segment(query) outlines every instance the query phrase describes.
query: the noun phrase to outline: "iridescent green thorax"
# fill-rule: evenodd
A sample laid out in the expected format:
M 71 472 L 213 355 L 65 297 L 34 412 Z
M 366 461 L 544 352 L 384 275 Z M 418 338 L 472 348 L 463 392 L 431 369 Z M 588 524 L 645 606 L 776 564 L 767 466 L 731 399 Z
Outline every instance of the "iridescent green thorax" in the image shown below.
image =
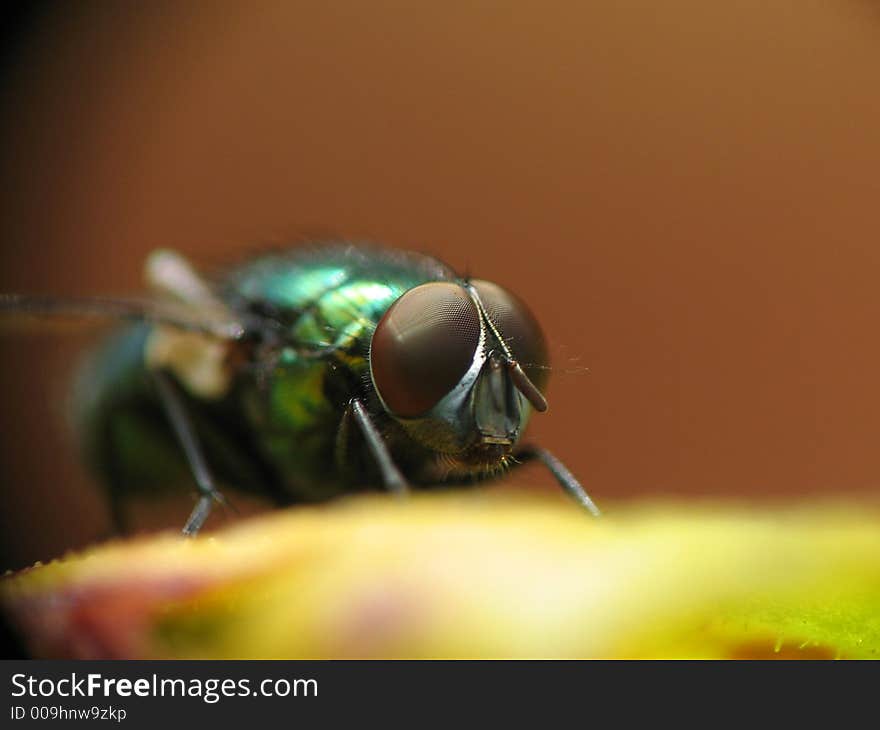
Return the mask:
M 264 256 L 233 273 L 224 284 L 224 298 L 231 300 L 236 308 L 247 310 L 255 308 L 263 312 L 267 310 L 286 326 L 285 335 L 291 347 L 301 351 L 314 351 L 329 348 L 347 348 L 370 333 L 387 308 L 404 292 L 421 283 L 455 278 L 455 272 L 432 258 L 369 246 L 341 243 L 301 249 L 288 253 Z
M 456 274 L 446 266 L 429 257 L 349 244 L 324 244 L 313 249 L 298 249 L 291 253 L 264 256 L 233 273 L 223 285 L 222 295 L 237 311 L 258 313 L 279 325 L 271 373 L 262 385 L 246 380 L 243 389 L 244 410 L 263 451 L 298 496 L 320 498 L 340 482 L 340 475 L 328 475 L 328 464 L 341 464 L 340 412 L 346 398 L 368 375 L 369 340 L 383 314 L 402 294 L 417 285 L 431 281 L 454 279 Z

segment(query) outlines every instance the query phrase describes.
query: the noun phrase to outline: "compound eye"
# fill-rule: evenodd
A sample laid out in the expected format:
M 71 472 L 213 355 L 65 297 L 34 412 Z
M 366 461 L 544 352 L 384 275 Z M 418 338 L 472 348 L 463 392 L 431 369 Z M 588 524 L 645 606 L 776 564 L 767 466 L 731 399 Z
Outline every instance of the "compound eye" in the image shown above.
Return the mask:
M 385 404 L 393 414 L 403 417 L 416 417 L 427 412 L 455 387 L 470 367 L 480 339 L 480 316 L 474 303 L 463 287 L 447 282 L 433 282 L 415 287 L 396 300 L 381 319 L 372 337 L 370 356 L 370 365 L 373 382 Z
M 537 388 L 542 391 L 547 381 L 549 359 L 545 339 L 539 324 L 525 303 L 514 295 L 496 284 L 483 280 L 470 280 L 471 284 L 476 290 L 488 315 L 518 362 Z

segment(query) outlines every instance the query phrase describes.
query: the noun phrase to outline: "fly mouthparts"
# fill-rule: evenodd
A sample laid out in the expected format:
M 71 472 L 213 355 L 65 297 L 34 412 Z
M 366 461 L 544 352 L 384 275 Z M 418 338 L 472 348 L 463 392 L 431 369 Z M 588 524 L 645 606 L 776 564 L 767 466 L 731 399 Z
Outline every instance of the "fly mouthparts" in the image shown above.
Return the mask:
M 485 434 L 481 434 L 480 439 L 481 443 L 488 444 L 508 446 L 512 446 L 512 442 L 511 438 L 494 436 Z
M 516 360 L 510 359 L 506 363 L 515 386 L 536 411 L 544 413 L 548 410 L 548 405 L 546 400 L 539 390 L 529 378 Z

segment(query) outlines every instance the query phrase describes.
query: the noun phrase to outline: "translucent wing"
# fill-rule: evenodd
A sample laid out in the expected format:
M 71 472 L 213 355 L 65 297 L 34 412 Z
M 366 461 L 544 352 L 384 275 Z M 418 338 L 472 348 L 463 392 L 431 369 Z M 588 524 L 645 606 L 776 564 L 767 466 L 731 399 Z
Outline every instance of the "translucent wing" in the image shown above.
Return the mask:
M 177 252 L 166 249 L 155 250 L 147 259 L 144 272 L 147 283 L 158 298 L 149 299 L 98 297 L 68 297 L 10 294 L 0 294 L 0 319 L 15 323 L 25 319 L 37 318 L 48 321 L 105 320 L 125 320 L 151 323 L 209 336 L 221 340 L 237 340 L 242 338 L 246 331 L 245 323 L 219 299 L 190 263 Z
M 225 309 L 210 307 L 199 307 L 192 304 L 170 301 L 96 297 L 68 297 L 14 294 L 0 294 L 0 321 L 6 327 L 20 326 L 23 321 L 34 320 L 49 322 L 132 321 L 159 324 L 224 340 L 239 340 L 246 334 L 246 327 L 244 323 Z

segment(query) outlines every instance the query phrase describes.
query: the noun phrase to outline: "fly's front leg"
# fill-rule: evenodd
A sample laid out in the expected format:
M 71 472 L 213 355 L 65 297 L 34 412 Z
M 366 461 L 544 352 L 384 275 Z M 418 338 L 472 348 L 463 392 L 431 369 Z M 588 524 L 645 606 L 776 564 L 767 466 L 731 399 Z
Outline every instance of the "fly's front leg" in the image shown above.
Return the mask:
M 217 488 L 208 466 L 190 419 L 187 414 L 183 401 L 174 382 L 164 370 L 154 370 L 153 375 L 161 401 L 177 438 L 182 448 L 197 485 L 199 494 L 198 502 L 184 525 L 182 532 L 187 536 L 195 535 L 203 526 L 209 515 L 214 502 L 226 505 L 226 500 Z
M 352 416 L 359 427 L 365 439 L 369 449 L 380 470 L 384 484 L 387 490 L 399 496 L 405 495 L 408 491 L 407 482 L 395 464 L 381 435 L 374 425 L 361 401 L 354 398 L 349 404 L 347 411 Z
M 595 517 L 599 517 L 601 512 L 583 487 L 562 462 L 547 450 L 533 445 L 526 445 L 516 454 L 516 458 L 522 463 L 534 460 L 540 461 L 553 475 L 564 490 Z

